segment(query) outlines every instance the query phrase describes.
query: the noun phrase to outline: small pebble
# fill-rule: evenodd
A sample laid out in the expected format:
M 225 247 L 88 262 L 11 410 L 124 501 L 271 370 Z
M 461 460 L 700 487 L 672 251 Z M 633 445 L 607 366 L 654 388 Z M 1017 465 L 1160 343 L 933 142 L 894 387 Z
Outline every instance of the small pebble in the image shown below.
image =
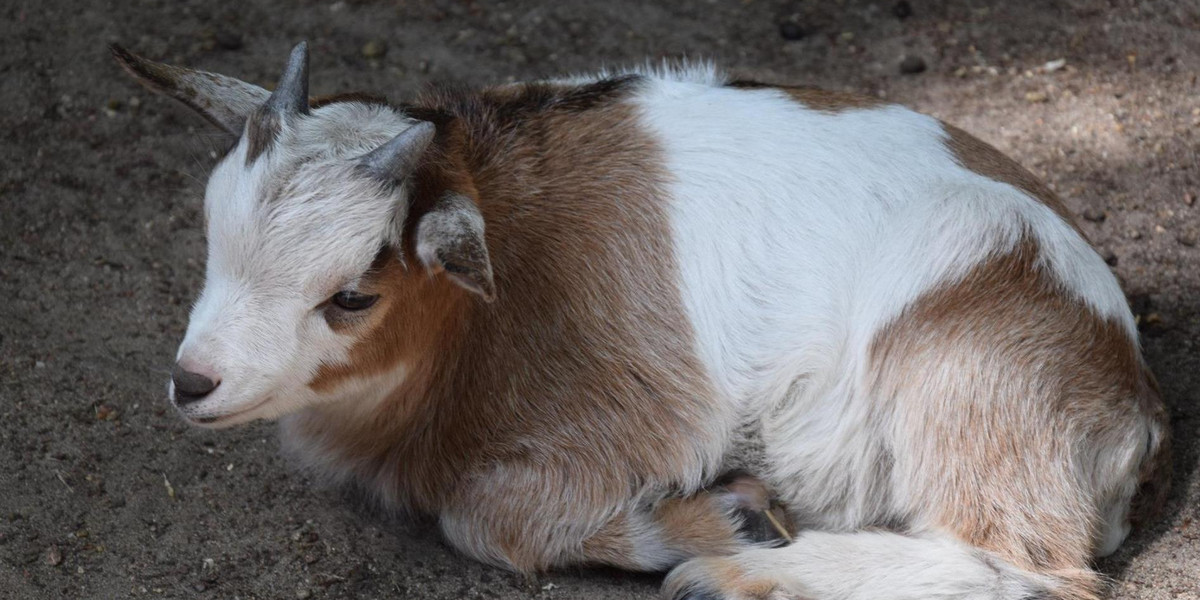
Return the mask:
M 1066 59 L 1061 59 L 1052 60 L 1047 62 L 1042 65 L 1042 70 L 1047 73 L 1052 73 L 1061 69 L 1066 65 Z
M 51 566 L 57 566 L 61 564 L 63 560 L 63 557 L 60 549 L 56 546 L 51 545 L 45 552 L 45 563 Z
M 783 39 L 790 41 L 800 40 L 804 37 L 805 33 L 803 29 L 799 24 L 790 21 L 786 21 L 780 24 L 779 29 L 780 34 Z
M 1086 220 L 1099 223 L 1105 221 L 1107 216 L 1106 213 L 1101 209 L 1093 207 L 1084 209 L 1083 216 Z
M 903 20 L 908 18 L 913 15 L 913 11 L 911 3 L 907 0 L 899 0 L 892 6 L 892 14 L 899 19 Z
M 296 598 L 300 600 L 304 600 L 310 598 L 312 594 L 310 590 L 306 589 L 299 589 L 296 594 Z
M 910 56 L 906 56 L 900 63 L 899 69 L 902 74 L 918 74 L 926 71 L 927 67 L 925 60 L 917 56 Z
M 370 59 L 377 59 L 385 55 L 387 50 L 386 46 L 383 42 L 376 40 L 370 40 L 363 45 L 361 52 L 364 57 Z
M 1199 241 L 1196 232 L 1186 231 L 1178 234 L 1177 237 L 1177 241 L 1184 246 L 1189 247 L 1195 247 Z
M 1193 206 L 1195 202 L 1195 195 L 1190 192 L 1185 192 L 1183 198 L 1185 205 L 1189 206 Z
M 1048 101 L 1048 97 L 1046 93 L 1041 91 L 1032 91 L 1026 93 L 1024 97 L 1026 101 L 1033 103 L 1043 103 Z

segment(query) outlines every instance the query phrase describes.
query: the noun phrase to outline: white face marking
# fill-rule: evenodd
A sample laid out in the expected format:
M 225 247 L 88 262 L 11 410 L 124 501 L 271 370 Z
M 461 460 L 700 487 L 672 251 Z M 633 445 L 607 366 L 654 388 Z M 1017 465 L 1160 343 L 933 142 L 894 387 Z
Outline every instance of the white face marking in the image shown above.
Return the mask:
M 334 332 L 325 320 L 322 305 L 336 292 L 353 288 L 386 244 L 396 242 L 397 222 L 403 218 L 403 190 L 390 189 L 357 168 L 356 158 L 386 141 L 412 123 L 386 108 L 345 102 L 313 110 L 310 115 L 286 122 L 273 148 L 246 167 L 246 139 L 217 166 L 209 180 L 205 200 L 208 240 L 208 258 L 205 287 L 193 310 L 177 359 L 209 367 L 221 380 L 214 392 L 179 409 L 188 419 L 203 425 L 226 426 L 259 418 L 274 418 L 323 399 L 306 386 L 322 364 L 344 362 L 355 338 Z

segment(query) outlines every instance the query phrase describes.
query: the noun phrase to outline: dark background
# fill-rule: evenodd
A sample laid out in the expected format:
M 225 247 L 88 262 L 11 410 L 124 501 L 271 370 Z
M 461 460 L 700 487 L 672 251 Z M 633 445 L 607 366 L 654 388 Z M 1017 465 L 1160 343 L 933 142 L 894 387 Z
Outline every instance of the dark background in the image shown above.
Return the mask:
M 95 2 L 9 0 L 0 7 L 0 444 L 0 598 L 650 598 L 658 578 L 601 571 L 558 572 L 530 581 L 456 557 L 428 527 L 368 513 L 331 492 L 319 490 L 280 459 L 273 429 L 262 424 L 224 432 L 191 431 L 165 404 L 166 373 L 203 275 L 202 186 L 215 155 L 229 143 L 184 109 L 137 87 L 109 59 L 105 45 L 116 41 L 148 56 L 272 85 L 293 42 L 310 40 L 313 94 L 363 89 L 405 100 L 431 80 L 486 84 L 680 56 L 713 58 L 742 76 L 876 94 L 948 120 L 993 143 L 1052 184 L 1121 277 L 1143 326 L 1145 351 L 1173 408 L 1177 480 L 1165 517 L 1100 566 L 1115 578 L 1117 598 L 1200 599 L 1200 485 L 1195 474 L 1200 435 L 1200 362 L 1197 358 L 1200 216 L 1197 144 L 1200 127 L 1200 4 L 1194 1 L 912 2 L 910 17 L 898 18 L 893 0 L 611 2 L 377 2 L 124 0 Z

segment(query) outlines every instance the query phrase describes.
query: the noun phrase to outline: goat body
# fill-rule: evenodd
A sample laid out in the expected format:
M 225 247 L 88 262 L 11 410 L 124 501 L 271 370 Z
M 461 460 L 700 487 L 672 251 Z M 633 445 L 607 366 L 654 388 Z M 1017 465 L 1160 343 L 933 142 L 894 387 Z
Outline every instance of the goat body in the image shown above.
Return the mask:
M 393 508 L 435 514 L 448 541 L 469 556 L 524 572 L 583 562 L 670 573 L 664 590 L 677 598 L 1092 598 L 1101 592 L 1090 559 L 1116 550 L 1135 519 L 1161 500 L 1169 465 L 1165 411 L 1138 348 L 1136 328 L 1118 283 L 1051 191 L 1013 161 L 960 130 L 902 107 L 852 95 L 728 81 L 712 68 L 648 70 L 457 92 L 428 92 L 409 105 L 392 106 L 358 95 L 307 102 L 307 56 L 300 47 L 275 93 L 224 76 L 159 65 L 115 48 L 119 61 L 143 83 L 181 99 L 242 139 L 214 170 L 206 196 L 210 256 L 206 284 L 178 354 L 181 373 L 201 374 L 212 386 L 177 383 L 180 411 L 198 425 L 223 426 L 258 418 L 280 418 L 286 449 L 324 478 L 362 487 Z M 751 474 L 785 506 L 797 533 L 790 546 L 765 545 L 747 533 L 744 493 L 712 482 L 731 470 Z

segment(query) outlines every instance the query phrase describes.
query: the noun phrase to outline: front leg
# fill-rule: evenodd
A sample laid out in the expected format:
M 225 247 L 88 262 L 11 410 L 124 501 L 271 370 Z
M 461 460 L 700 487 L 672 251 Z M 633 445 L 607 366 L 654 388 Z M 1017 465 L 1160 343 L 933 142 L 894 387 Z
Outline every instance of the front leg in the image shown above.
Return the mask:
M 730 555 L 750 548 L 776 546 L 790 538 L 782 511 L 772 508 L 767 490 L 759 480 L 744 475 L 687 497 L 670 497 L 656 502 L 633 507 L 620 513 L 582 544 L 583 562 L 604 564 L 637 571 L 662 571 L 694 557 Z
M 573 564 L 602 564 L 635 571 L 664 571 L 692 557 L 728 555 L 751 548 L 778 545 L 787 533 L 778 531 L 779 516 L 768 517 L 769 500 L 766 488 L 757 480 L 745 475 L 686 497 L 650 497 L 606 486 L 603 482 L 587 481 L 591 485 L 554 489 L 559 481 L 544 471 L 517 469 L 510 465 L 479 479 L 440 514 L 441 529 L 453 546 L 479 560 L 527 573 Z

